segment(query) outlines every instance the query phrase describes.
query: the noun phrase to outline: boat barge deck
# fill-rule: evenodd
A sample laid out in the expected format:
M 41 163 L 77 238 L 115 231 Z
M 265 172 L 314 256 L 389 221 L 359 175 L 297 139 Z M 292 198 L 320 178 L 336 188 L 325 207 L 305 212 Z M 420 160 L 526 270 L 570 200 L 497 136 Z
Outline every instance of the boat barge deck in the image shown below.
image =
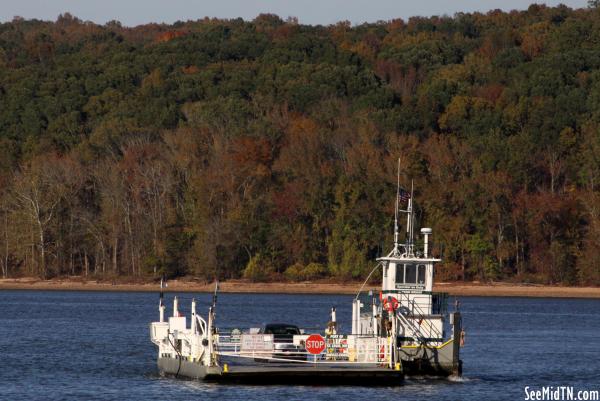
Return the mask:
M 403 384 L 404 376 L 402 370 L 393 370 L 382 367 L 374 367 L 370 365 L 336 366 L 296 366 L 287 364 L 272 366 L 232 366 L 220 373 L 208 374 L 203 379 L 208 382 L 243 384 L 255 384 L 259 385 L 274 384 L 327 385 L 358 385 L 381 386 L 394 386 Z

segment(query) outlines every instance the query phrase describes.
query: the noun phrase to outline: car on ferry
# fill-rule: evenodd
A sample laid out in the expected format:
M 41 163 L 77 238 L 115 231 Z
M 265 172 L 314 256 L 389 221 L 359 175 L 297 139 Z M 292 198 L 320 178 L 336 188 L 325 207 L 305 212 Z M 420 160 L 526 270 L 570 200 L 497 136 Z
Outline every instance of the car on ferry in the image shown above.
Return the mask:
M 301 335 L 302 333 L 299 327 L 291 324 L 277 323 L 266 324 L 259 332 L 261 334 L 272 334 L 274 342 L 274 351 L 271 358 L 291 360 L 297 360 L 301 361 L 306 360 L 306 348 L 294 344 L 293 340 L 295 335 Z M 261 361 L 265 362 L 268 360 L 263 360 Z

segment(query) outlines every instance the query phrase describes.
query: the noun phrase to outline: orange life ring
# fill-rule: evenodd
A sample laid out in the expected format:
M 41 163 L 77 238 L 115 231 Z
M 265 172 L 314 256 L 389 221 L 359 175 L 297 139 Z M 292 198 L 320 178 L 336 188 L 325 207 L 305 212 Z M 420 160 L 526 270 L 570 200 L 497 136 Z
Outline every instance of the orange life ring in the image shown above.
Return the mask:
M 384 299 L 383 302 L 383 308 L 390 312 L 393 312 L 398 309 L 399 305 L 398 300 L 394 297 L 389 297 Z

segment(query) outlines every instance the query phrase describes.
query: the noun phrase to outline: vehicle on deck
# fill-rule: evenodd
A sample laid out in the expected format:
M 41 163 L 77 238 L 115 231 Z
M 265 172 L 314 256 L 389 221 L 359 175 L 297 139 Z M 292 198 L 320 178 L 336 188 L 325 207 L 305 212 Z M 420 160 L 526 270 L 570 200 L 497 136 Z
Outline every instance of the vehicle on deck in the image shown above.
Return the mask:
M 305 361 L 306 359 L 306 349 L 300 344 L 294 344 L 294 336 L 299 336 L 303 334 L 297 326 L 291 324 L 271 323 L 264 326 L 258 333 L 261 334 L 273 335 L 273 352 L 270 357 L 277 360 L 279 359 Z M 257 358 L 256 361 L 263 362 L 267 362 L 270 360 Z

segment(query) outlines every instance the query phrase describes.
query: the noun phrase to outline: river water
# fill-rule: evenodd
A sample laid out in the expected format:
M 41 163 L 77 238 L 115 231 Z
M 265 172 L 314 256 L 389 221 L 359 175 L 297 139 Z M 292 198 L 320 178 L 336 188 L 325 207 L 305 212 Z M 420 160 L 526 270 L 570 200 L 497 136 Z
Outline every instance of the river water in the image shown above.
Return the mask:
M 158 295 L 154 293 L 91 292 L 0 291 L 0 400 L 345 400 L 524 400 L 524 387 L 535 390 L 545 386 L 571 386 L 576 390 L 600 390 L 600 300 L 561 299 L 496 298 L 460 297 L 467 344 L 462 351 L 464 378 L 458 381 L 423 379 L 410 379 L 401 387 L 229 386 L 159 377 L 157 373 L 155 347 L 149 340 L 148 322 L 158 319 Z M 224 327 L 258 327 L 269 322 L 287 322 L 307 327 L 322 325 L 328 320 L 331 306 L 336 306 L 340 323 L 349 330 L 352 296 L 335 295 L 220 294 L 218 302 L 217 324 Z M 195 294 L 199 313 L 205 315 L 210 299 L 209 294 Z M 192 294 L 179 294 L 181 309 L 187 313 Z M 166 294 L 170 313 L 173 294 Z

